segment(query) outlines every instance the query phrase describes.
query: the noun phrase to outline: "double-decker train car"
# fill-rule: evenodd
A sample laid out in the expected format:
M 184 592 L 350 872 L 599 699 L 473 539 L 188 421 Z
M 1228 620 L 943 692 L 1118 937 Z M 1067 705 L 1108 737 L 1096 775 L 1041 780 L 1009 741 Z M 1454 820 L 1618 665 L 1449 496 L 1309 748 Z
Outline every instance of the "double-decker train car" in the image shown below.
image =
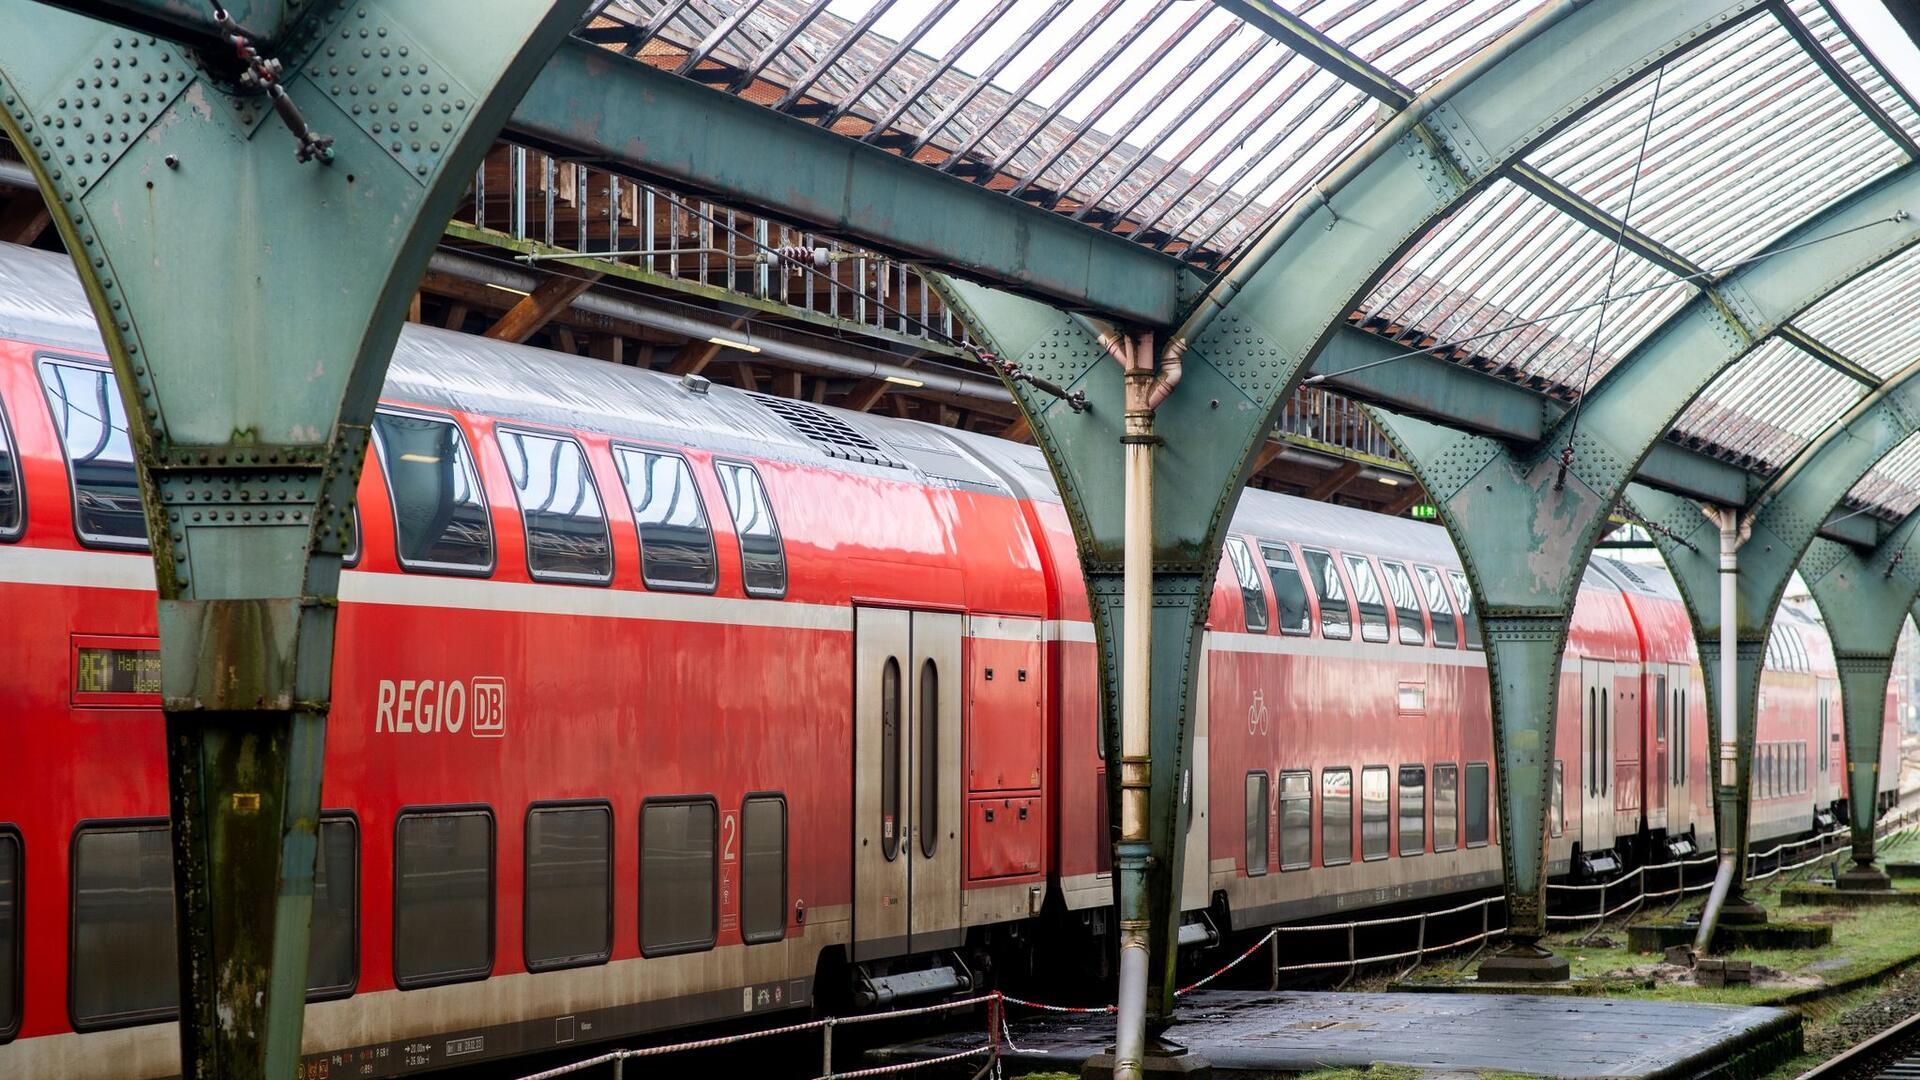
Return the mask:
M 982 436 L 832 409 L 427 328 L 408 327 L 390 369 L 362 482 L 355 554 L 343 574 L 308 975 L 307 1076 L 391 1076 L 813 1006 L 869 1005 L 977 984 L 994 959 L 1030 954 L 1063 923 L 1100 942 L 1111 903 L 1091 624 L 1066 517 L 1036 449 Z M 176 1074 L 174 941 L 152 576 L 124 412 L 83 297 L 63 257 L 0 244 L 0 602 L 17 614 L 0 631 L 10 664 L 0 753 L 0 1076 L 146 1078 Z M 1250 491 L 1230 526 L 1201 665 L 1184 899 L 1195 941 L 1254 926 L 1498 886 L 1497 791 L 1480 629 L 1457 557 L 1439 528 Z M 1549 843 L 1552 869 L 1605 873 L 1607 858 L 1681 836 L 1710 843 L 1703 692 L 1676 598 L 1657 572 L 1597 564 L 1584 586 L 1563 672 Z M 1806 790 L 1781 813 L 1810 828 L 1817 794 Z

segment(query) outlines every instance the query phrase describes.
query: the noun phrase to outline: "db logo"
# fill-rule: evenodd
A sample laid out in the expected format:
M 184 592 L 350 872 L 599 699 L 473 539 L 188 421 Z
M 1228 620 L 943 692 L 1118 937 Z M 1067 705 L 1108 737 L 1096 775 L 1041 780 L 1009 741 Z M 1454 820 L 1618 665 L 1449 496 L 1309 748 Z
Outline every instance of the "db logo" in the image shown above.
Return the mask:
M 470 681 L 473 703 L 471 730 L 475 737 L 502 737 L 506 734 L 505 683 L 501 677 L 475 677 Z
M 464 730 L 479 738 L 500 738 L 506 735 L 505 683 L 502 677 L 482 676 L 464 680 L 380 680 L 377 689 L 374 732 L 426 734 L 459 734 Z

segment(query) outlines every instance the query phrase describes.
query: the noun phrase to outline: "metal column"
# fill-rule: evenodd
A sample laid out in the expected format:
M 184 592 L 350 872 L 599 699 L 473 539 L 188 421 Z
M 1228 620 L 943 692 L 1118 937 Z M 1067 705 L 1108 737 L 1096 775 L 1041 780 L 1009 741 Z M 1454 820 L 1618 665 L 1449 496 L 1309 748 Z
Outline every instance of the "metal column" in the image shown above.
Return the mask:
M 234 22 L 215 26 L 216 5 L 100 0 L 89 12 L 174 33 L 193 48 L 49 6 L 17 1 L 0 8 L 0 121 L 32 167 L 90 297 L 128 407 L 156 569 L 180 952 L 182 1073 L 191 1078 L 293 1076 L 298 1063 L 337 583 L 374 401 L 415 286 L 447 220 L 512 106 L 585 7 L 587 0 L 371 0 L 325 5 L 234 3 Z

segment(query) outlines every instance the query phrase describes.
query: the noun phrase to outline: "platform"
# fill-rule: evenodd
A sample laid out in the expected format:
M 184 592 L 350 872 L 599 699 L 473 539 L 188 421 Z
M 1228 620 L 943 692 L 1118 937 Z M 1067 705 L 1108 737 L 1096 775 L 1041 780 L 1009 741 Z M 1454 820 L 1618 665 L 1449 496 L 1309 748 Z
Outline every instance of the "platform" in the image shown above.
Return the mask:
M 1249 1077 L 1382 1063 L 1436 1071 L 1486 1071 L 1572 1077 L 1693 1077 L 1760 1074 L 1800 1050 L 1800 1018 L 1789 1010 L 1625 999 L 1572 998 L 1549 995 L 1203 991 L 1187 997 L 1168 1036 L 1211 1062 L 1218 1077 Z M 1010 1008 L 1011 1060 L 1070 1071 L 1111 1044 L 1111 1016 L 1040 1016 Z M 904 1043 L 872 1051 L 876 1059 L 889 1062 L 929 1058 L 978 1045 L 978 1032 L 968 1031 L 950 1036 Z

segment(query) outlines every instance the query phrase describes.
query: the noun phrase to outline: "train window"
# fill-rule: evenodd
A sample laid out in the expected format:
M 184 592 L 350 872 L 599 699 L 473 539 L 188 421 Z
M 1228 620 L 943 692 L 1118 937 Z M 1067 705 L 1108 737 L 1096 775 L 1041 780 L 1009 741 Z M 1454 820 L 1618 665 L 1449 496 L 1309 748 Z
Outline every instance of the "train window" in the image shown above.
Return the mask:
M 1458 571 L 1449 570 L 1448 573 L 1459 601 L 1459 608 L 1463 623 L 1466 648 L 1477 650 L 1483 647 L 1482 633 L 1473 595 L 1468 580 L 1464 574 Z
M 1674 689 L 1674 704 L 1672 709 L 1676 748 L 1673 757 L 1673 774 L 1675 784 L 1684 784 L 1687 778 L 1688 761 L 1687 757 L 1690 752 L 1690 734 L 1688 720 L 1688 701 L 1685 687 L 1681 686 Z
M 489 509 L 464 438 L 458 426 L 448 419 L 382 411 L 376 414 L 374 425 L 375 441 L 384 469 L 393 506 L 399 560 L 403 567 L 454 573 L 486 574 L 493 566 L 493 544 Z
M 1610 794 L 1614 761 L 1612 750 L 1612 726 L 1610 716 L 1611 693 L 1604 685 L 1599 692 L 1599 716 L 1597 726 L 1600 732 L 1600 752 L 1598 776 L 1599 793 L 1603 795 Z
M 1402 644 L 1421 645 L 1426 644 L 1425 620 L 1412 579 L 1404 565 L 1396 562 L 1382 561 L 1380 565 L 1385 576 L 1389 594 L 1395 611 L 1398 628 L 1398 639 Z
M 1269 776 L 1263 770 L 1247 773 L 1245 784 L 1245 872 L 1248 877 L 1265 875 L 1268 871 L 1270 826 L 1269 809 Z
M 1324 551 L 1303 547 L 1302 555 L 1308 567 L 1309 575 L 1319 596 L 1322 636 L 1329 639 L 1346 640 L 1351 638 L 1351 616 L 1345 592 L 1331 555 Z
M 73 840 L 69 999 L 70 1015 L 76 1030 L 90 1030 L 171 1018 L 176 1014 L 178 991 L 169 830 L 165 820 L 139 824 L 80 828 Z
M 9 827 L 0 827 L 0 1043 L 10 1039 L 18 1032 L 20 1018 L 22 940 L 23 851 L 18 833 Z
M 779 795 L 753 795 L 744 800 L 741 825 L 743 861 L 741 917 L 742 939 L 749 944 L 782 940 L 786 933 L 787 887 L 787 809 L 784 797 Z
M 617 447 L 615 458 L 636 523 L 640 542 L 642 579 L 650 589 L 710 591 L 717 585 L 717 561 L 711 527 L 695 479 L 685 460 L 677 455 Z
M 1655 734 L 1657 740 L 1665 740 L 1667 736 L 1666 677 L 1663 673 L 1655 676 L 1655 689 L 1653 699 L 1655 715 Z
M 883 857 L 889 862 L 896 858 L 901 840 L 898 834 L 901 826 L 901 759 L 903 748 L 901 726 L 902 682 L 898 658 L 888 657 L 882 673 L 880 754 L 881 782 L 880 788 L 881 846 Z
M 1386 602 L 1370 563 L 1364 557 L 1349 554 L 1343 557 L 1354 591 L 1360 614 L 1362 638 L 1366 642 L 1384 643 L 1390 640 L 1386 617 Z
M 523 944 L 527 970 L 538 971 L 603 963 L 611 956 L 613 900 L 612 810 L 608 804 L 533 806 L 526 812 Z
M 1451 763 L 1435 764 L 1433 771 L 1433 849 L 1436 853 L 1456 850 L 1458 843 L 1458 765 Z
M 1304 577 L 1290 550 L 1284 546 L 1262 543 L 1261 550 L 1275 594 L 1280 631 L 1285 635 L 1305 635 L 1310 633 L 1310 610 Z
M 1390 774 L 1386 766 L 1375 766 L 1362 769 L 1361 797 L 1362 803 L 1362 855 L 1365 860 L 1383 859 L 1389 855 L 1390 843 L 1389 831 L 1390 823 Z
M 1564 835 L 1566 822 L 1565 801 L 1565 762 L 1560 759 L 1555 759 L 1552 764 L 1547 821 L 1550 838 Z
M 350 995 L 358 979 L 358 824 L 349 816 L 328 814 L 318 824 L 307 982 L 309 1001 Z
M 74 523 L 79 540 L 91 546 L 139 549 L 148 547 L 146 520 L 123 401 L 108 367 L 43 360 L 40 373 L 53 419 L 60 435 L 72 482 Z
M 1265 632 L 1268 624 L 1266 599 L 1257 569 L 1246 543 L 1237 537 L 1228 537 L 1225 542 L 1225 547 L 1240 589 L 1247 630 L 1251 632 Z
M 491 811 L 483 808 L 405 810 L 396 819 L 393 945 L 393 965 L 395 984 L 403 990 L 488 977 L 493 961 L 494 823 Z
M 1451 599 L 1438 571 L 1427 566 L 1416 566 L 1415 571 L 1418 577 L 1428 610 L 1432 616 L 1432 627 L 1435 645 L 1446 648 L 1455 648 L 1458 644 L 1458 630 Z
M 703 950 L 714 945 L 716 934 L 717 860 L 718 818 L 716 805 L 712 799 L 651 800 L 643 807 L 641 821 L 641 951 L 644 956 L 659 956 Z
M 1426 838 L 1426 769 L 1420 765 L 1404 765 L 1399 768 L 1398 779 L 1399 836 L 1398 853 L 1403 856 L 1423 854 L 1425 850 Z
M 24 533 L 24 496 L 18 459 L 13 442 L 10 425 L 5 415 L 4 408 L 0 408 L 0 541 L 17 540 Z M 5 1020 L 4 1015 L 0 1013 L 0 1020 Z M 6 1029 L 0 1026 L 0 1033 Z
M 786 594 L 787 580 L 783 542 L 772 507 L 758 473 L 749 465 L 716 461 L 715 466 L 734 524 L 741 552 L 744 588 L 749 595 L 776 598 Z
M 521 512 L 529 573 L 536 580 L 606 584 L 613 579 L 613 560 L 607 519 L 583 449 L 576 440 L 499 428 L 496 435 Z
M 1489 804 L 1488 765 L 1484 763 L 1471 763 L 1466 766 L 1464 802 L 1464 821 L 1465 843 L 1467 847 L 1484 846 L 1489 840 Z
M 1279 812 L 1280 864 L 1282 870 L 1304 869 L 1311 866 L 1312 852 L 1312 777 L 1310 771 L 1287 771 L 1280 775 Z
M 1817 701 L 1818 722 L 1816 746 L 1823 751 L 1828 746 L 1829 708 L 1828 699 L 1822 698 Z M 1821 752 L 1816 756 L 1815 771 L 1824 775 L 1827 770 L 1827 753 Z
M 931 658 L 924 661 L 918 682 L 918 722 L 915 737 L 919 752 L 919 774 L 916 778 L 918 802 L 916 809 L 916 823 L 920 838 L 919 847 L 924 858 L 933 858 L 939 837 L 940 779 L 940 700 L 938 684 L 938 668 Z
M 1353 839 L 1353 781 L 1351 768 L 1322 770 L 1321 827 L 1322 866 L 1344 865 L 1352 861 Z

